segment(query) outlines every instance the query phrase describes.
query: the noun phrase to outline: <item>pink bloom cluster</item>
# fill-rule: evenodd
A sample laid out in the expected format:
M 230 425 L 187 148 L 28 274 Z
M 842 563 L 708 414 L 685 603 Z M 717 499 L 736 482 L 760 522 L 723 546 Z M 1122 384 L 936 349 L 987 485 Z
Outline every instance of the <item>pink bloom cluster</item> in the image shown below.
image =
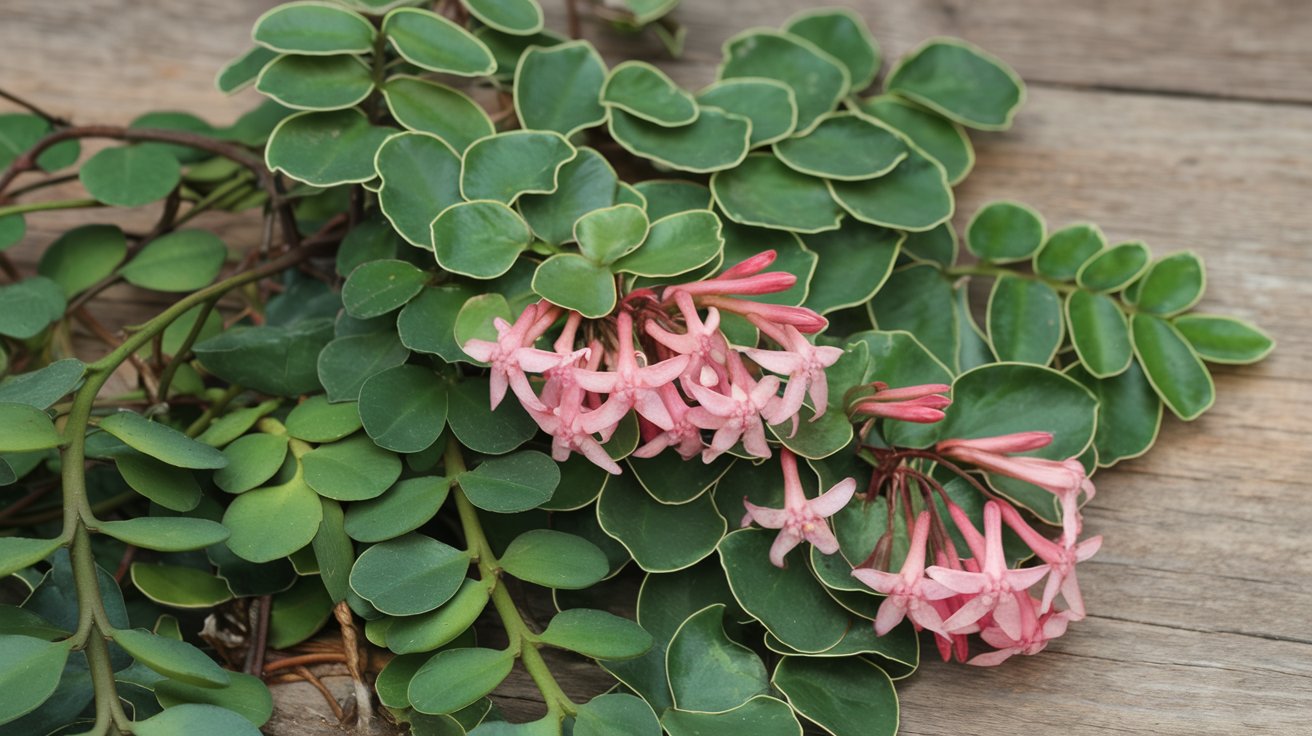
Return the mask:
M 853 575 L 872 588 L 888 595 L 878 612 L 874 627 L 881 636 L 907 616 L 917 628 L 933 631 L 943 658 L 968 659 L 968 635 L 974 633 L 995 649 L 967 660 L 973 665 L 996 665 L 1016 654 L 1034 654 L 1065 632 L 1068 623 L 1085 618 L 1085 606 L 1076 580 L 1075 565 L 1091 557 L 1101 545 L 1101 536 L 1078 541 L 1081 528 L 1079 509 L 1080 497 L 1091 498 L 1095 490 L 1079 463 L 1006 455 L 1045 447 L 1053 439 L 1049 433 L 1027 432 L 995 437 L 940 442 L 935 450 L 945 459 L 965 461 L 986 470 L 1029 482 L 1056 494 L 1063 510 L 1062 534 L 1053 541 L 1034 529 L 1012 505 L 1001 499 L 988 500 L 984 509 L 984 530 L 982 535 L 962 508 L 944 497 L 951 519 L 970 549 L 971 557 L 961 560 L 944 533 L 938 546 L 928 544 L 935 515 L 922 510 L 915 519 L 907 554 L 897 574 L 864 567 L 853 570 Z M 1043 561 L 1041 565 L 1012 569 L 1007 566 L 1003 548 L 1003 522 Z M 935 564 L 926 567 L 927 546 L 933 548 Z M 1047 578 L 1039 598 L 1029 590 Z M 1058 610 L 1054 603 L 1059 596 L 1066 606 Z
M 828 322 L 811 309 L 760 303 L 737 297 L 775 293 L 793 287 L 797 277 L 784 272 L 765 272 L 777 255 L 767 250 L 732 267 L 713 278 L 628 294 L 616 315 L 585 325 L 580 315 L 542 301 L 529 305 L 513 323 L 495 319 L 496 341 L 471 339 L 462 346 L 467 355 L 491 366 L 491 404 L 495 409 L 509 389 L 546 434 L 552 435 L 553 457 L 559 462 L 576 452 L 615 475 L 622 471 L 603 446 L 631 410 L 638 416 L 643 444 L 632 454 L 644 459 L 671 447 L 687 460 L 700 453 L 707 463 L 740 443 L 748 454 L 766 459 L 771 455 L 764 424 L 796 423 L 807 397 L 814 407 L 814 419 L 825 413 L 829 400 L 825 370 L 843 354 L 839 348 L 815 346 L 804 335 L 822 330 Z M 732 346 L 719 328 L 722 311 L 746 316 L 778 349 Z M 564 317 L 551 351 L 538 348 L 535 344 Z M 703 440 L 703 429 L 712 433 L 709 443 Z M 542 381 L 530 380 L 529 374 L 541 375 Z

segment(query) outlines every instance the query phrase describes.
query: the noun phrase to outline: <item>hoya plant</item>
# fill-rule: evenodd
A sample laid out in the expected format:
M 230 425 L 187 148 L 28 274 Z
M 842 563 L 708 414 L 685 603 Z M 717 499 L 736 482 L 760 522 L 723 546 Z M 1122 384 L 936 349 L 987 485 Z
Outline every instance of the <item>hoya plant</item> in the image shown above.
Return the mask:
M 0 734 L 253 735 L 271 717 L 270 681 L 317 678 L 305 664 L 343 663 L 357 687 L 344 715 L 364 732 L 384 721 L 416 734 L 706 736 L 894 733 L 899 721 L 895 683 L 915 672 L 922 652 L 981 666 L 1039 652 L 1087 614 L 1075 571 L 1104 541 L 1083 533 L 1080 507 L 1095 495 L 1094 473 L 1149 450 L 1167 413 L 1189 422 L 1212 406 L 1215 391 L 1206 363 L 1253 363 L 1274 345 L 1256 326 L 1191 310 L 1205 290 L 1205 267 L 1193 252 L 1153 254 L 1143 242 L 1111 243 L 1089 222 L 1050 227 L 1032 207 L 1004 200 L 985 205 L 954 230 L 955 188 L 974 167 L 972 137 L 1008 128 L 1026 98 L 1021 80 L 1004 62 L 961 40 L 935 37 L 889 65 L 860 17 L 846 10 L 814 10 L 728 39 L 712 85 L 688 91 L 647 61 L 605 60 L 589 42 L 545 29 L 536 0 L 344 1 L 282 4 L 254 21 L 253 47 L 217 74 L 224 92 L 251 86 L 268 100 L 225 128 L 180 111 L 147 112 L 126 128 L 68 122 L 25 100 L 0 117 L 0 250 L 23 242 L 26 222 L 62 209 L 92 209 L 96 221 L 40 243 L 36 273 L 23 273 L 0 251 L 0 575 Z M 654 32 L 678 49 L 672 1 L 624 0 L 581 7 L 621 33 Z M 104 326 L 96 298 L 120 283 L 173 296 L 169 307 L 117 330 Z M 498 687 L 517 666 L 536 684 L 546 711 L 530 722 L 509 722 L 496 704 Z M 580 699 L 558 665 L 590 660 L 614 678 L 608 693 Z M 193 221 L 215 210 L 261 222 L 260 238 L 228 242 Z M 120 227 L 119 210 L 150 205 L 158 220 L 145 232 Z M 100 351 L 74 351 L 75 329 L 95 335 Z M 76 198 L 52 200 L 49 187 L 77 180 Z M 87 138 L 111 144 L 81 156 Z

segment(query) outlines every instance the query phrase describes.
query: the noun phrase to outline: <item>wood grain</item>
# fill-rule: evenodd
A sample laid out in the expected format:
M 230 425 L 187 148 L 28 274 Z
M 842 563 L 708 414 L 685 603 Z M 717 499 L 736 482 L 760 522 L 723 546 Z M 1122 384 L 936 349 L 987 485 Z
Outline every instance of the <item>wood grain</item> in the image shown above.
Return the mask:
M 1030 100 L 1013 131 L 976 137 L 980 163 L 960 192 L 958 223 L 988 198 L 1017 198 L 1036 206 L 1054 227 L 1077 219 L 1099 222 L 1112 239 L 1144 238 L 1160 252 L 1190 247 L 1205 256 L 1211 289 L 1199 309 L 1243 316 L 1265 326 L 1281 343 L 1260 366 L 1216 369 L 1219 399 L 1213 411 L 1191 425 L 1168 419 L 1154 451 L 1098 476 L 1099 493 L 1088 512 L 1087 529 L 1106 538 L 1101 554 L 1081 570 L 1091 615 L 1045 653 L 987 671 L 930 661 L 900 688 L 905 734 L 1107 733 L 1166 734 L 1305 734 L 1312 704 L 1312 510 L 1306 486 L 1312 475 L 1312 335 L 1306 320 L 1312 296 L 1307 219 L 1312 170 L 1312 4 L 1296 0 L 898 0 L 853 2 L 893 57 L 935 33 L 963 35 L 1008 60 L 1031 82 Z M 84 121 L 124 122 L 145 109 L 190 109 L 225 123 L 252 102 L 250 97 L 224 98 L 206 86 L 220 63 L 244 47 L 250 23 L 267 2 L 194 3 L 106 0 L 72 3 L 7 0 L 0 29 L 0 84 Z M 709 82 L 722 40 L 748 23 L 777 24 L 802 4 L 780 0 L 687 1 L 678 14 L 689 28 L 688 55 L 665 66 L 684 84 Z M 32 217 L 27 258 L 76 217 Z M 154 301 L 126 288 L 113 293 L 111 315 L 125 321 Z M 654 54 L 648 39 L 617 39 L 590 25 L 588 31 L 605 49 Z M 605 682 L 581 664 L 569 666 L 571 691 L 583 694 Z M 242 222 L 225 231 L 233 245 L 247 246 L 257 230 Z M 509 687 L 508 711 L 521 712 L 529 687 Z M 149 224 L 149 210 L 132 215 Z

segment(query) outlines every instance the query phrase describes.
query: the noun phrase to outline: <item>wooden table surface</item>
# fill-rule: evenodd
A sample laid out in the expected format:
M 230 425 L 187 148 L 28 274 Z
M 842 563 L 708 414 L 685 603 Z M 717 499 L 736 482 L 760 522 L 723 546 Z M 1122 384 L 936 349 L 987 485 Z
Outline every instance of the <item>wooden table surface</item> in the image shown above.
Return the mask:
M 1312 733 L 1312 473 L 1312 330 L 1312 260 L 1308 256 L 1312 186 L 1312 3 L 1301 0 L 863 0 L 848 3 L 866 18 L 891 59 L 932 35 L 959 35 L 1011 62 L 1029 84 L 1029 101 L 1009 133 L 976 136 L 979 165 L 959 191 L 959 226 L 982 201 L 1010 197 L 1035 205 L 1054 227 L 1078 219 L 1100 223 L 1111 239 L 1144 239 L 1159 252 L 1192 248 L 1207 259 L 1210 289 L 1199 309 L 1249 318 L 1275 335 L 1280 345 L 1266 362 L 1250 368 L 1215 367 L 1219 400 L 1205 417 L 1188 425 L 1168 417 L 1156 446 L 1147 456 L 1098 475 L 1099 494 L 1088 510 L 1087 530 L 1105 537 L 1101 553 L 1080 572 L 1091 615 L 1039 656 L 1015 659 L 996 669 L 978 669 L 929 661 L 900 688 L 904 734 L 1205 734 Z M 225 99 L 209 85 L 220 63 L 246 47 L 250 25 L 270 0 L 200 3 L 193 0 L 3 0 L 0 15 L 0 85 L 81 122 L 124 122 L 149 109 L 184 109 L 224 123 L 254 103 L 251 95 Z M 686 0 L 677 15 L 689 28 L 685 58 L 663 64 L 681 83 L 699 85 L 711 80 L 721 41 L 748 24 L 777 25 L 805 3 L 782 0 Z M 20 259 L 27 258 L 77 217 L 34 216 Z M 108 322 L 125 322 L 149 298 L 118 289 Z M 249 225 L 232 225 L 225 232 L 236 245 L 255 233 Z M 620 47 L 599 28 L 586 28 L 602 47 Z M 659 56 L 654 45 L 624 42 L 625 50 Z M 547 2 L 559 28 L 560 3 Z

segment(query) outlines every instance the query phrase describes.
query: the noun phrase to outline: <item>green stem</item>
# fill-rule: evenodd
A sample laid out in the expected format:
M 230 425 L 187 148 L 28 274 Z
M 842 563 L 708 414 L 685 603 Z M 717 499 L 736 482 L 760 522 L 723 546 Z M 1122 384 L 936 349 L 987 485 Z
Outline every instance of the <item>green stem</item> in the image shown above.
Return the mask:
M 216 297 L 205 302 L 202 306 L 192 327 L 178 349 L 171 358 L 160 377 L 157 390 L 158 400 L 163 401 L 168 401 L 168 390 L 179 366 L 185 361 L 192 346 L 201 333 L 207 319 L 216 305 L 218 298 Z
M 574 715 L 578 708 L 565 693 L 550 671 L 538 648 L 543 645 L 523 619 L 505 585 L 501 584 L 501 568 L 481 526 L 476 510 L 459 487 L 453 487 L 452 492 L 470 553 L 478 565 L 481 579 L 489 583 L 492 603 L 508 635 L 510 649 L 519 656 L 526 670 L 543 696 L 549 714 L 561 718 Z M 452 440 L 447 445 L 445 455 L 447 477 L 456 477 L 465 470 L 459 444 Z
M 191 308 L 221 296 L 228 291 L 281 271 L 308 257 L 312 249 L 302 247 L 253 270 L 237 275 L 187 296 L 148 322 L 107 355 L 88 365 L 84 384 L 76 394 L 64 428 L 67 443 L 61 458 L 62 473 L 64 530 L 60 539 L 70 547 L 71 566 L 79 607 L 79 624 L 73 638 L 74 646 L 86 647 L 97 707 L 97 724 L 92 733 L 105 733 L 112 724 L 117 731 L 126 731 L 131 723 L 122 712 L 103 634 L 113 630 L 101 599 L 95 562 L 91 549 L 89 528 L 97 525 L 95 512 L 89 503 L 85 474 L 85 438 L 96 397 L 116 368 Z
M 198 201 L 174 222 L 173 227 L 178 227 L 200 214 L 221 205 L 227 205 L 247 196 L 249 190 L 254 190 L 251 185 L 252 177 L 244 171 L 243 174 L 233 178 L 216 187 Z
M 95 199 L 83 198 L 78 199 L 56 200 L 16 204 L 0 208 L 0 217 L 33 212 L 84 208 L 101 207 L 105 205 Z

